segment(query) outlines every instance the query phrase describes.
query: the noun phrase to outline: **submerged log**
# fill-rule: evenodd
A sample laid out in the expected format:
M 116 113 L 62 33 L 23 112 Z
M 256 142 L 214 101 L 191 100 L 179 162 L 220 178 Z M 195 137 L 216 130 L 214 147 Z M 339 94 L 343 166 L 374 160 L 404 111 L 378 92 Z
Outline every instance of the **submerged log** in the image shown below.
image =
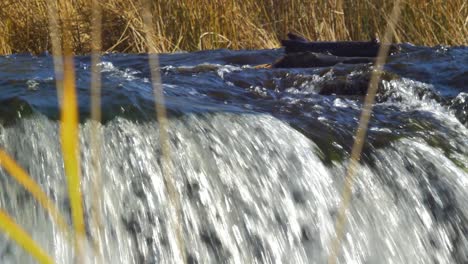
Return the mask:
M 285 48 L 285 55 L 274 63 L 272 65 L 273 68 L 298 68 L 321 67 L 333 66 L 340 63 L 349 64 L 374 63 L 381 45 L 378 39 L 373 39 L 369 41 L 323 42 L 310 42 L 305 37 L 292 33 L 288 33 L 288 40 L 282 40 L 282 43 Z M 390 53 L 398 52 L 400 46 L 393 44 L 385 44 L 390 46 Z
M 302 52 L 310 52 L 330 54 L 335 56 L 356 57 L 376 57 L 380 48 L 381 44 L 378 39 L 373 39 L 369 41 L 349 41 L 327 42 L 309 42 L 306 38 L 290 32 L 287 40 L 282 40 L 281 42 L 285 49 L 286 54 Z M 393 44 L 386 44 L 391 45 L 390 49 L 390 53 L 396 52 L 398 50 L 398 46 Z
M 376 57 L 340 57 L 332 55 L 323 54 L 311 52 L 300 52 L 298 53 L 288 53 L 277 61 L 271 66 L 274 68 L 299 68 L 322 67 L 332 66 L 339 63 L 348 64 L 373 63 Z

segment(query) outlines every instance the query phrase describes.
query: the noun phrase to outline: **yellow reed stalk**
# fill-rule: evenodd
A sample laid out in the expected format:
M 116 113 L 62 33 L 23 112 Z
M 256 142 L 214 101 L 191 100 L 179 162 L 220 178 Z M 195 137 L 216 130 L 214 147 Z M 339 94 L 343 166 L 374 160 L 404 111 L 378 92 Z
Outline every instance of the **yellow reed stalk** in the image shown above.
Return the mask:
M 62 33 L 63 37 L 63 90 L 61 106 L 61 117 L 60 136 L 64 163 L 65 175 L 67 179 L 68 191 L 70 202 L 73 224 L 74 228 L 76 256 L 79 257 L 81 253 L 81 243 L 85 237 L 85 228 L 83 216 L 83 210 L 81 186 L 81 177 L 79 143 L 78 139 L 79 135 L 78 109 L 75 85 L 75 75 L 72 48 L 71 26 L 70 22 L 71 8 L 70 3 L 66 1 L 60 1 L 63 12 L 63 29 Z
M 170 148 L 168 131 L 169 123 L 164 102 L 165 102 L 159 67 L 160 68 L 155 44 L 153 40 L 155 34 L 153 26 L 150 1 L 144 0 L 143 8 L 142 12 L 144 25 L 145 37 L 148 50 L 148 54 L 154 97 L 157 118 L 159 125 L 160 140 L 162 157 L 161 156 L 162 172 L 170 203 L 174 209 L 176 218 L 172 222 L 176 235 L 176 241 L 181 258 L 182 263 L 186 263 L 186 257 L 182 229 L 182 220 L 180 198 L 176 188 L 173 176 L 173 165 L 170 156 Z
M 350 204 L 352 193 L 352 188 L 358 167 L 367 131 L 367 129 L 376 95 L 379 81 L 382 74 L 384 64 L 387 58 L 394 31 L 394 28 L 398 20 L 400 13 L 400 0 L 396 0 L 394 4 L 392 12 L 386 28 L 382 43 L 380 47 L 371 78 L 360 119 L 359 124 L 351 154 L 350 162 L 348 166 L 343 190 L 342 191 L 342 202 L 338 212 L 338 216 L 335 227 L 336 236 L 331 245 L 331 252 L 328 259 L 328 264 L 335 264 L 337 260 L 337 254 L 343 238 L 346 221 L 346 212 Z
M 63 98 L 61 116 L 61 136 L 62 150 L 64 161 L 65 173 L 67 178 L 69 194 L 72 212 L 72 216 L 75 232 L 75 236 L 83 237 L 85 233 L 82 202 L 81 183 L 81 176 L 79 156 L 78 125 L 78 112 L 77 97 L 75 89 L 75 77 L 73 61 L 73 56 L 69 54 L 64 56 L 64 83 Z
M 92 170 L 90 183 L 92 191 L 93 191 L 92 214 L 93 223 L 97 233 L 97 237 L 95 245 L 100 256 L 102 255 L 100 241 L 101 241 L 102 223 L 101 217 L 102 209 L 102 190 L 101 159 L 101 147 L 102 143 L 101 132 L 99 128 L 99 124 L 101 120 L 101 76 L 100 55 L 102 44 L 101 32 L 102 30 L 102 18 L 101 7 L 98 0 L 92 0 L 92 28 L 91 37 L 92 35 L 91 46 L 92 51 L 91 58 L 91 119 L 95 122 L 92 122 L 90 133 L 91 156 Z
M 27 233 L 18 225 L 15 222 L 6 212 L 0 209 L 0 229 L 4 231 L 4 233 L 12 239 L 32 256 L 33 256 L 38 263 L 45 264 L 50 264 L 54 263 L 53 259 L 39 247 Z
M 53 202 L 48 198 L 46 194 L 36 182 L 29 176 L 27 172 L 23 169 L 4 151 L 0 149 L 0 164 L 9 174 L 13 178 L 27 190 L 39 203 L 49 214 L 62 231 L 65 233 L 68 239 L 69 231 L 68 226 L 65 219 L 59 211 Z
M 63 89 L 62 94 L 58 90 L 59 104 L 61 107 L 61 120 L 60 135 L 64 162 L 65 174 L 66 175 L 74 228 L 76 255 L 79 256 L 81 251 L 80 242 L 85 236 L 85 231 L 83 215 L 81 184 L 81 175 L 79 159 L 78 124 L 78 109 L 75 85 L 75 76 L 71 43 L 70 20 L 69 3 L 62 1 L 59 7 L 64 13 L 63 34 L 63 57 L 61 54 L 61 47 L 59 37 L 60 31 L 58 25 L 58 20 L 56 16 L 57 8 L 55 2 L 48 5 L 49 15 L 49 28 L 52 40 L 54 57 L 57 56 L 54 60 L 54 65 L 58 81 L 63 75 L 63 83 L 57 82 L 57 90 Z M 60 66 L 63 66 L 62 70 Z

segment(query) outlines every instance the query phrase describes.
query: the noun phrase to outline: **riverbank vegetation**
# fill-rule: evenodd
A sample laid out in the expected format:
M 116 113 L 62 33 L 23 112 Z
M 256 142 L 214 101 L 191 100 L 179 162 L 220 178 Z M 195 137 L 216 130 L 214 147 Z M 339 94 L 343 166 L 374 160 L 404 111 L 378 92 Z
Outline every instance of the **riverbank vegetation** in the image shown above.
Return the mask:
M 190 51 L 215 48 L 252 49 L 280 47 L 279 40 L 289 31 L 299 32 L 312 40 L 367 40 L 375 36 L 382 36 L 393 2 L 386 0 L 359 0 L 351 1 L 331 0 L 325 1 L 313 0 L 152 0 L 153 21 L 155 30 L 154 41 L 159 52 Z M 397 42 L 409 42 L 419 45 L 468 45 L 468 4 L 463 0 L 453 0 L 449 1 L 437 0 L 430 1 L 404 0 L 401 17 L 395 33 Z M 5 0 L 0 2 L 0 54 L 6 54 L 24 52 L 39 53 L 51 49 L 49 30 L 48 5 L 54 0 Z M 140 1 L 136 0 L 101 0 L 103 20 L 103 50 L 110 52 L 145 52 L 146 45 Z M 92 0 L 59 0 L 57 13 L 62 23 L 66 20 L 70 21 L 74 52 L 78 54 L 90 52 Z M 69 7 L 69 12 L 63 12 L 64 5 Z

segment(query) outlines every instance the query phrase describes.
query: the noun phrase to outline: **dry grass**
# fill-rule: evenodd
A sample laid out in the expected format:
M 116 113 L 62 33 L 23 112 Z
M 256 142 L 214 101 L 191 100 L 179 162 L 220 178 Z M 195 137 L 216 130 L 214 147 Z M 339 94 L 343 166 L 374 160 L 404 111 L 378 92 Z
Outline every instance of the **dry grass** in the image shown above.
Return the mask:
M 331 0 L 326 1 L 312 0 L 174 0 L 152 0 L 153 21 L 155 30 L 154 40 L 160 52 L 222 48 L 244 49 L 270 48 L 279 46 L 279 40 L 289 31 L 294 31 L 302 34 L 313 40 L 365 40 L 376 35 L 382 36 L 393 1 L 383 0 L 359 0 L 353 1 Z M 435 1 L 404 0 L 400 23 L 395 33 L 397 41 L 414 43 L 420 45 L 466 45 L 468 41 L 468 5 L 465 0 Z M 0 4 L 0 54 L 24 52 L 39 53 L 52 48 L 48 30 L 47 0 L 3 0 Z M 101 2 L 103 14 L 103 50 L 121 52 L 146 52 L 143 21 L 138 0 L 105 0 Z M 92 49 L 90 44 L 92 9 L 92 0 L 62 0 L 71 6 L 70 12 L 58 12 L 62 23 L 67 19 L 71 26 L 75 53 L 89 53 Z

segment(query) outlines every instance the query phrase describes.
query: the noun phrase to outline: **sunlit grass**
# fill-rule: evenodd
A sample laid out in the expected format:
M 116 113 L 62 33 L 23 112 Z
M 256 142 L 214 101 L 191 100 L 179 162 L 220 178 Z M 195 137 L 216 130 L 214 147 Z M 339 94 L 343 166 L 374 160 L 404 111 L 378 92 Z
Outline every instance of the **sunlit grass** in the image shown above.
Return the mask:
M 289 31 L 295 31 L 313 40 L 367 40 L 376 35 L 382 38 L 384 34 L 384 29 L 393 5 L 393 1 L 373 0 L 334 1 L 304 0 L 273 1 L 269 0 L 206 0 L 202 1 L 186 0 L 171 1 L 163 0 L 153 0 L 152 9 L 159 16 L 153 20 L 155 47 L 158 52 L 170 52 L 180 50 L 191 51 L 201 49 L 226 48 L 237 49 L 253 49 L 279 47 L 279 41 Z M 468 45 L 468 5 L 465 0 L 435 1 L 402 0 L 400 24 L 395 28 L 395 39 L 399 42 L 409 42 L 419 45 Z M 0 54 L 23 52 L 39 53 L 50 49 L 55 43 L 48 37 L 50 32 L 47 26 L 50 17 L 46 7 L 57 1 L 47 0 L 12 0 L 0 3 Z M 103 51 L 133 52 L 140 53 L 146 52 L 146 40 L 142 15 L 136 7 L 140 1 L 132 0 L 100 0 L 103 15 L 102 26 L 106 36 L 103 40 Z M 61 20 L 66 19 L 70 21 L 74 53 L 89 54 L 92 49 L 92 23 L 93 0 L 60 0 L 61 3 L 72 3 L 70 12 L 63 12 L 62 7 L 57 8 Z

